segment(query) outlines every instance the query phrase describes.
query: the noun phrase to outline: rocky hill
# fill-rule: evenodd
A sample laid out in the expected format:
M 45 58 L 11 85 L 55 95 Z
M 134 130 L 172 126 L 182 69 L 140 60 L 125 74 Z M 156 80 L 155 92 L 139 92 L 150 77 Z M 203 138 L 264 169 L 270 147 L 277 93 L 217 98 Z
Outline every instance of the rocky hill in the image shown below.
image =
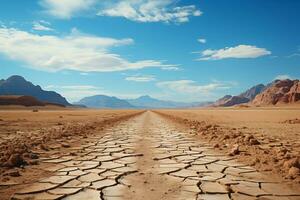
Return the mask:
M 26 96 L 10 95 L 3 95 L 5 96 L 0 96 L 0 105 L 13 105 L 30 106 L 42 106 L 53 105 L 57 106 L 64 107 L 64 105 L 57 104 L 45 102 L 40 101 L 35 98 L 30 96 Z
M 134 99 L 127 99 L 128 102 L 132 105 L 138 108 L 176 108 L 195 107 L 200 107 L 203 105 L 205 105 L 205 102 L 200 102 L 188 103 L 182 102 L 168 101 L 157 99 L 154 98 L 148 95 L 144 95 Z
M 78 104 L 86 106 L 92 108 L 112 108 L 116 109 L 129 108 L 135 108 L 135 107 L 126 101 L 118 98 L 116 97 L 112 97 L 104 95 L 96 95 L 94 96 L 86 97 L 75 103 L 76 104 Z
M 59 94 L 55 92 L 51 91 L 46 91 L 42 89 L 39 85 L 34 85 L 30 82 L 26 80 L 21 76 L 14 75 L 5 80 L 2 79 L 0 82 L 0 95 L 7 95 L 30 96 L 34 97 L 38 100 L 43 102 L 47 102 L 56 104 L 60 104 L 66 106 L 70 106 L 71 104 L 67 102 L 67 100 Z
M 257 84 L 259 85 L 254 86 L 237 96 L 226 95 L 220 99 L 216 101 L 213 105 L 213 106 L 218 107 L 227 107 L 236 105 L 250 102 L 251 101 L 260 93 L 267 87 L 262 84 Z
M 263 92 L 256 96 L 252 102 L 252 104 L 257 105 L 271 105 L 284 104 L 300 102 L 300 84 L 299 80 L 291 80 L 288 79 L 284 80 L 276 80 L 267 87 Z

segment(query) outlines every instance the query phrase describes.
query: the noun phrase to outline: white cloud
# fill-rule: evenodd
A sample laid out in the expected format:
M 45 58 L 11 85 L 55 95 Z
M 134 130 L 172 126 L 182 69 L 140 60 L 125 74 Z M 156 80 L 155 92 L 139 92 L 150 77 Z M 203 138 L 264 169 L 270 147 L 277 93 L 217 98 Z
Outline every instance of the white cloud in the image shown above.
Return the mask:
M 100 94 L 104 93 L 104 92 L 103 88 L 97 86 L 89 85 L 49 85 L 44 87 L 47 90 L 54 90 L 57 92 L 58 92 L 68 99 L 70 102 L 74 102 L 79 100 L 84 97 L 89 96 Z
M 49 85 L 45 86 L 45 89 L 64 89 L 79 90 L 89 90 L 100 89 L 99 87 L 91 85 L 65 85 L 61 86 L 55 85 Z
M 176 6 L 177 1 L 173 0 L 115 0 L 117 1 L 106 2 L 99 11 L 97 15 L 102 16 L 119 17 L 123 17 L 130 20 L 134 21 L 143 22 L 162 22 L 171 23 L 169 22 L 181 23 L 188 22 L 191 16 L 199 16 L 203 13 L 197 9 L 195 5 L 180 6 Z
M 40 5 L 44 8 L 46 13 L 53 16 L 57 18 L 65 19 L 69 19 L 73 17 L 75 15 L 83 11 L 89 10 L 96 2 L 95 0 L 40 0 Z
M 234 87 L 239 83 L 233 82 L 223 82 L 215 80 L 212 80 L 211 82 L 204 84 L 200 84 L 192 80 L 177 80 L 173 81 L 169 81 L 159 82 L 155 85 L 158 85 L 156 86 L 162 89 L 162 94 L 164 94 L 164 99 L 176 99 L 176 101 L 191 102 L 211 101 L 216 99 L 223 95 L 227 94 L 229 89 L 230 89 Z
M 177 71 L 182 70 L 178 67 L 176 66 L 178 65 L 172 65 L 174 66 L 169 65 L 171 66 L 166 66 L 161 68 L 162 70 L 173 71 Z
M 120 55 L 112 53 L 109 50 L 114 47 L 133 44 L 133 40 L 129 38 L 127 39 L 118 39 L 101 37 L 79 34 L 78 31 L 74 31 L 69 35 L 62 37 L 51 35 L 38 35 L 12 28 L 0 28 L 0 52 L 13 60 L 21 61 L 27 64 L 27 66 L 38 70 L 49 71 L 54 72 L 64 70 L 71 70 L 83 72 L 108 72 L 140 69 L 150 67 L 157 67 L 161 68 L 168 67 L 172 67 L 175 65 L 164 65 L 161 61 L 151 60 L 142 60 L 134 62 L 131 62 L 121 57 Z
M 279 80 L 292 79 L 292 77 L 288 75 L 279 75 L 277 76 L 276 76 L 274 80 Z
M 41 31 L 52 31 L 55 30 L 50 27 L 48 26 L 52 25 L 48 22 L 41 20 L 39 21 L 35 21 L 34 20 L 32 29 L 34 30 Z
M 202 54 L 202 57 L 197 60 L 217 60 L 229 58 L 255 58 L 266 55 L 270 55 L 272 53 L 264 48 L 259 48 L 255 46 L 247 45 L 239 45 L 235 47 L 227 47 L 223 49 L 213 50 L 208 49 L 203 51 L 201 54 Z
M 143 82 L 148 82 L 156 80 L 155 76 L 151 75 L 136 75 L 132 76 L 129 76 L 124 79 L 128 81 Z
M 176 81 L 169 81 L 161 82 L 157 83 L 157 86 L 163 88 L 171 90 L 179 93 L 188 94 L 194 94 L 199 93 L 204 94 L 208 94 L 213 91 L 218 90 L 223 90 L 230 89 L 232 86 L 233 85 L 228 83 L 214 82 L 204 85 L 198 85 L 195 81 L 191 80 L 178 80 Z
M 206 43 L 206 39 L 202 38 L 199 38 L 197 41 L 200 43 L 205 44 Z
M 294 53 L 288 56 L 285 57 L 289 58 L 298 57 L 300 56 L 300 53 Z

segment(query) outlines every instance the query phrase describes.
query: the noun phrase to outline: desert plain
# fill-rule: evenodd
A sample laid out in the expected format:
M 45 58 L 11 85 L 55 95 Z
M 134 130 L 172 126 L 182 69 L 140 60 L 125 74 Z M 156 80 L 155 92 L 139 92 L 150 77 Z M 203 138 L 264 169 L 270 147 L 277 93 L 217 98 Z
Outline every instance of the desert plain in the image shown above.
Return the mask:
M 108 110 L 92 109 L 40 108 L 2 107 L 0 111 L 0 174 L 0 199 L 147 199 L 185 199 L 222 200 L 253 199 L 268 200 L 272 199 L 295 200 L 300 199 L 300 159 L 300 107 L 296 105 L 283 107 L 217 108 L 165 110 Z

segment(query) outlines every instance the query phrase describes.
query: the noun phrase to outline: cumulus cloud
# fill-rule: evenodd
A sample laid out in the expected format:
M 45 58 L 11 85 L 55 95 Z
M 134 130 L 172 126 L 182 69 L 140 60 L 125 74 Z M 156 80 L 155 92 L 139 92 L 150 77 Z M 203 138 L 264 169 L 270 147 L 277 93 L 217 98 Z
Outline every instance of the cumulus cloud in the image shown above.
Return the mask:
M 214 82 L 208 84 L 202 85 L 197 84 L 195 81 L 191 80 L 178 80 L 174 81 L 166 81 L 157 83 L 157 86 L 161 88 L 168 89 L 179 93 L 186 94 L 198 94 L 196 93 L 204 94 L 208 94 L 214 91 L 219 90 L 224 90 L 229 89 L 231 88 L 233 84 L 232 83 L 228 83 Z
M 119 0 L 115 1 L 112 1 L 104 5 L 99 11 L 96 15 L 103 16 L 118 17 L 122 17 L 133 21 L 144 22 L 162 22 L 171 23 L 169 22 L 181 23 L 188 22 L 190 17 L 195 16 L 199 16 L 203 13 L 198 9 L 197 9 L 195 5 L 179 6 L 175 5 L 177 1 L 171 0 Z
M 32 29 L 38 31 L 52 31 L 55 30 L 50 27 L 48 26 L 52 25 L 48 22 L 41 20 L 39 21 L 35 21 L 34 20 Z
M 129 76 L 124 79 L 128 81 L 143 82 L 148 82 L 156 80 L 155 76 L 151 75 L 136 75 L 132 76 Z
M 108 72 L 140 69 L 150 67 L 157 67 L 161 68 L 175 66 L 173 65 L 164 65 L 161 61 L 151 60 L 142 60 L 134 62 L 131 62 L 123 58 L 120 55 L 109 52 L 111 48 L 123 45 L 129 45 L 134 43 L 133 39 L 119 39 L 109 38 L 80 34 L 76 31 L 66 36 L 62 37 L 51 35 L 40 35 L 31 33 L 13 28 L 0 28 L 0 52 L 13 60 L 21 61 L 25 63 L 30 67 L 39 70 L 57 72 L 55 71 L 67 70 L 71 70 L 83 72 Z
M 202 57 L 196 60 L 219 60 L 229 58 L 255 58 L 271 54 L 271 52 L 264 48 L 260 48 L 255 46 L 247 45 L 239 45 L 235 47 L 227 47 L 222 49 L 214 50 L 209 49 L 202 51 Z
M 65 19 L 69 19 L 73 17 L 75 15 L 83 11 L 89 10 L 96 2 L 96 0 L 40 0 L 40 5 L 44 8 L 46 13 L 57 18 Z

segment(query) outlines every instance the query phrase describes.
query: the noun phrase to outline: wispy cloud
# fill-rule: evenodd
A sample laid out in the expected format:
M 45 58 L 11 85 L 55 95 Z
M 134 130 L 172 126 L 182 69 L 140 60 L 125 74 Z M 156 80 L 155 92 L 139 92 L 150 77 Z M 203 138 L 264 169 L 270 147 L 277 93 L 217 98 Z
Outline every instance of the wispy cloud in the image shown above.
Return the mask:
M 232 82 L 212 80 L 212 81 L 205 84 L 200 84 L 195 81 L 187 79 L 184 80 L 166 81 L 156 83 L 157 87 L 161 88 L 164 95 L 165 95 L 164 99 L 175 99 L 178 101 L 192 102 L 191 101 L 197 102 L 204 101 L 209 101 L 214 100 L 227 93 L 228 93 L 227 90 L 232 89 L 230 88 L 236 87 L 237 83 L 236 82 Z
M 51 35 L 42 35 L 34 34 L 13 28 L 0 28 L 0 52 L 13 60 L 21 61 L 25 63 L 30 67 L 39 70 L 54 72 L 64 70 L 71 70 L 83 72 L 106 72 L 130 70 L 134 70 L 152 67 L 157 67 L 161 68 L 170 67 L 174 67 L 174 65 L 168 65 L 164 64 L 160 61 L 152 60 L 143 60 L 131 62 L 123 58 L 119 55 L 111 52 L 111 48 L 120 46 L 133 44 L 134 42 L 132 38 L 120 39 L 108 38 L 82 34 L 75 30 L 69 35 L 62 37 Z
M 33 30 L 42 31 L 54 31 L 54 29 L 50 27 L 51 24 L 49 22 L 42 20 L 38 21 L 34 21 L 33 23 L 33 27 L 32 28 Z
M 85 12 L 89 12 L 89 15 L 93 15 L 115 17 L 121 17 L 125 18 L 129 20 L 140 22 L 149 22 L 182 23 L 189 21 L 190 17 L 202 15 L 202 12 L 194 5 L 187 5 L 181 6 L 177 5 L 179 1 L 177 0 L 113 0 L 109 1 L 93 0 L 40 0 L 39 3 L 43 8 L 45 13 L 60 19 L 69 19 L 75 16 L 77 16 Z
M 129 76 L 124 79 L 128 81 L 143 82 L 148 82 L 156 80 L 155 76 L 151 75 L 136 75 L 132 76 Z
M 69 101 L 74 102 L 79 100 L 84 97 L 89 96 L 100 94 L 102 94 L 104 93 L 104 89 L 101 87 L 96 86 L 92 85 L 48 85 L 44 87 L 44 89 L 49 90 L 54 90 L 58 92 L 68 99 Z
M 177 66 L 179 65 L 176 65 L 170 66 L 172 65 L 169 66 L 161 67 L 162 70 L 173 71 L 179 71 L 182 69 Z
M 222 49 L 214 50 L 208 49 L 201 52 L 202 57 L 196 60 L 218 60 L 230 58 L 255 58 L 271 54 L 271 51 L 268 51 L 267 49 L 249 45 L 239 45 L 235 47 L 227 47 Z
M 206 39 L 202 38 L 199 38 L 197 41 L 200 43 L 205 44 L 206 43 Z
M 296 57 L 300 57 L 300 53 L 294 53 L 288 56 L 286 57 L 289 58 Z
M 83 11 L 89 10 L 97 1 L 95 0 L 40 0 L 40 5 L 44 8 L 46 13 L 57 18 L 65 19 L 69 19 L 73 17 L 74 15 L 78 14 Z
M 175 6 L 178 1 L 170 0 L 118 0 L 116 1 L 112 1 L 108 3 L 101 8 L 98 13 L 99 16 L 122 17 L 133 21 L 142 22 L 162 22 L 171 23 L 169 22 L 181 23 L 188 22 L 190 17 L 195 16 L 199 16 L 203 13 L 198 9 L 197 9 L 195 5 L 179 6 Z
M 197 84 L 195 81 L 191 80 L 177 80 L 175 81 L 166 81 L 157 83 L 157 86 L 163 88 L 169 89 L 176 92 L 180 93 L 189 94 L 194 94 L 198 93 L 207 94 L 213 91 L 218 90 L 223 90 L 230 89 L 232 86 L 232 82 L 231 84 L 227 83 L 217 82 L 213 82 L 208 84 L 202 85 Z
M 293 79 L 290 75 L 284 74 L 280 74 L 282 75 L 278 75 L 273 79 L 276 80 L 282 80 L 289 79 Z

